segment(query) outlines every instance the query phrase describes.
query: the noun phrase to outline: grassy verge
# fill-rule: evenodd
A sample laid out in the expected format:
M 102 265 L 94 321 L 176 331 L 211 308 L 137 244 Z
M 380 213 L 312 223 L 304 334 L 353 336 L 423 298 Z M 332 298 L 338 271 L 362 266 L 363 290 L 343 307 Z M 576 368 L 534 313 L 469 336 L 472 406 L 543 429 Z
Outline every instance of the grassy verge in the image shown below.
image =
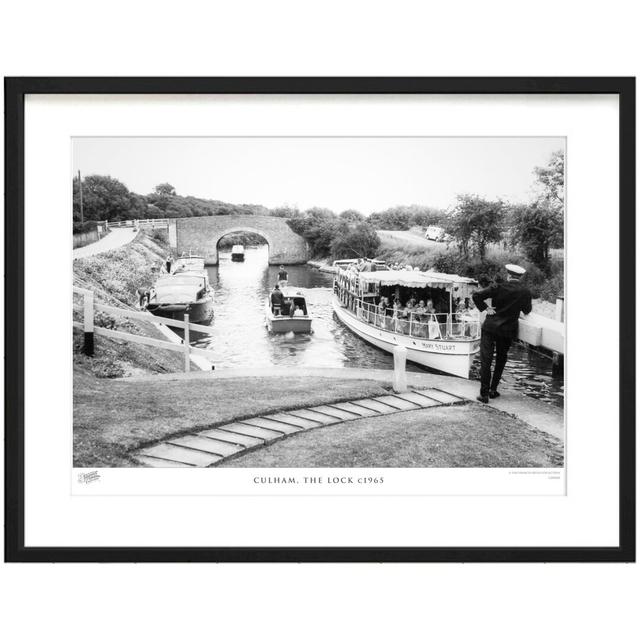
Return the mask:
M 557 467 L 563 465 L 563 446 L 561 441 L 518 420 L 490 408 L 470 404 L 436 408 L 365 419 L 317 429 L 282 440 L 221 464 L 225 467 L 292 467 L 420 467 L 443 468 L 468 467 L 488 468 Z
M 73 260 L 73 284 L 94 291 L 96 301 L 110 306 L 135 309 L 138 301 L 137 289 L 149 287 L 158 278 L 161 262 L 169 252 L 166 235 L 153 231 L 148 235 L 142 231 L 136 239 L 124 247 L 94 256 Z M 140 374 L 175 372 L 183 369 L 183 359 L 181 354 L 152 347 L 100 337 L 96 338 L 96 357 L 88 358 L 81 353 L 82 343 L 82 333 L 74 329 L 73 353 L 74 365 L 101 378 L 109 378 Z M 113 316 L 99 312 L 95 318 L 96 325 L 164 340 L 164 336 L 150 323 Z M 73 320 L 82 321 L 82 297 L 74 296 Z
M 203 429 L 209 426 L 277 411 L 384 394 L 389 390 L 374 381 L 318 378 L 250 378 L 234 379 L 146 380 L 134 381 L 100 380 L 81 368 L 74 368 L 74 467 L 117 467 L 134 465 L 127 455 L 129 451 L 174 435 Z

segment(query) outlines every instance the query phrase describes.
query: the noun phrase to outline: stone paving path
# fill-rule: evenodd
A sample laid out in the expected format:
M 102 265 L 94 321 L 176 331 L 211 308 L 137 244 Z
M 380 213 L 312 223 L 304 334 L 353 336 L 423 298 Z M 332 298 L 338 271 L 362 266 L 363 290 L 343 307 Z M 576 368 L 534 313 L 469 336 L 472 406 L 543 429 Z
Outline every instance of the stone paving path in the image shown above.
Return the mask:
M 82 258 L 93 256 L 103 252 L 122 247 L 131 242 L 137 235 L 138 231 L 131 228 L 113 228 L 109 233 L 101 239 L 88 245 L 73 250 L 73 259 Z
M 214 466 L 223 460 L 240 455 L 283 438 L 317 428 L 338 423 L 383 415 L 467 402 L 467 399 L 433 387 L 401 393 L 303 408 L 241 420 L 185 435 L 174 437 L 135 452 L 133 457 L 139 462 L 149 467 L 207 467 Z

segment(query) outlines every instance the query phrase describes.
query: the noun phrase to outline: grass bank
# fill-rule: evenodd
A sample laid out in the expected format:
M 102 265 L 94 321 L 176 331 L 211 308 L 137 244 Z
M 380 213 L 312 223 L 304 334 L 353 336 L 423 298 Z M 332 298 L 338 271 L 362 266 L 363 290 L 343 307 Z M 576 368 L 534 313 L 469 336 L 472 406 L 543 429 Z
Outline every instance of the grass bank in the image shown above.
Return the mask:
M 561 467 L 563 463 L 563 445 L 560 440 L 502 412 L 474 404 L 434 408 L 353 421 L 300 433 L 220 464 L 224 467 L 278 467 L 282 468 L 319 467 L 417 467 L 444 468 L 471 467 L 486 468 Z
M 389 389 L 377 382 L 365 380 L 350 380 L 307 377 L 167 380 L 163 379 L 134 381 L 98 380 L 86 370 L 76 367 L 74 371 L 74 467 L 118 467 L 136 465 L 129 457 L 128 452 L 171 436 L 183 434 L 232 421 L 284 410 L 386 394 Z
M 136 309 L 138 298 L 136 289 L 149 287 L 158 278 L 161 262 L 169 252 L 166 234 L 157 232 L 146 233 L 141 231 L 134 241 L 124 247 L 89 257 L 76 259 L 73 263 L 73 284 L 94 291 L 96 301 L 114 307 Z M 103 379 L 140 374 L 174 372 L 184 368 L 182 354 L 152 347 L 96 336 L 96 349 L 94 358 L 85 357 L 81 351 L 83 341 L 82 332 L 74 329 L 73 352 L 74 366 Z M 100 311 L 95 318 L 95 325 L 165 340 L 164 336 L 150 323 L 111 316 Z M 73 318 L 77 321 L 82 321 L 82 297 L 74 296 Z

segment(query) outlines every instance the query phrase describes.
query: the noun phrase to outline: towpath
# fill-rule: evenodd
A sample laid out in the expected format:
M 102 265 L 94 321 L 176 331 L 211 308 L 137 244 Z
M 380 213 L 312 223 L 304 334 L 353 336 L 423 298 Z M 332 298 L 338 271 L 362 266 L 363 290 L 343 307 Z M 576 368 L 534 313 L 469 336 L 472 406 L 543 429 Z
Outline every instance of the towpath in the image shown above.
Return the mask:
M 111 232 L 98 241 L 85 246 L 73 250 L 73 259 L 83 258 L 91 256 L 124 246 L 130 243 L 136 236 L 138 231 L 131 228 L 113 228 Z

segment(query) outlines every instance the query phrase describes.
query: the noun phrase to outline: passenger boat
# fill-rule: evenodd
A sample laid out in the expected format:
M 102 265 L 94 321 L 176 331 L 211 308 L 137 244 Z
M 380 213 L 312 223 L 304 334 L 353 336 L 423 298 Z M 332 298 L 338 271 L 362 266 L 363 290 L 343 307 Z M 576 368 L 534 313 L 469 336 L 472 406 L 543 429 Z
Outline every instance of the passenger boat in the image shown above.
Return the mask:
M 147 310 L 158 316 L 180 320 L 184 320 L 184 315 L 189 314 L 189 322 L 200 324 L 208 324 L 212 319 L 214 314 L 213 305 L 213 293 L 209 284 L 208 273 L 204 267 L 204 257 L 184 254 L 174 262 L 171 273 L 160 277 L 150 291 Z
M 245 256 L 244 253 L 244 245 L 233 245 L 231 252 L 231 261 L 244 261 Z
M 338 270 L 334 278 L 333 308 L 339 320 L 362 339 L 377 347 L 392 353 L 395 346 L 404 346 L 407 350 L 407 359 L 418 364 L 460 377 L 469 378 L 471 365 L 479 350 L 480 321 L 477 309 L 467 308 L 464 303 L 471 305 L 471 293 L 479 286 L 475 280 L 455 275 L 429 271 L 391 270 L 368 261 L 360 264 L 336 265 Z M 393 308 L 380 301 L 395 299 L 403 305 L 410 299 L 432 301 L 437 306 L 418 309 Z M 461 309 L 454 308 L 456 302 L 462 300 Z
M 270 332 L 277 333 L 286 333 L 290 332 L 299 333 L 310 333 L 312 320 L 310 316 L 306 300 L 304 295 L 290 286 L 281 288 L 284 298 L 284 304 L 282 308 L 274 308 L 272 304 L 270 295 L 267 297 L 265 310 L 267 327 Z M 303 313 L 297 313 L 297 308 Z

